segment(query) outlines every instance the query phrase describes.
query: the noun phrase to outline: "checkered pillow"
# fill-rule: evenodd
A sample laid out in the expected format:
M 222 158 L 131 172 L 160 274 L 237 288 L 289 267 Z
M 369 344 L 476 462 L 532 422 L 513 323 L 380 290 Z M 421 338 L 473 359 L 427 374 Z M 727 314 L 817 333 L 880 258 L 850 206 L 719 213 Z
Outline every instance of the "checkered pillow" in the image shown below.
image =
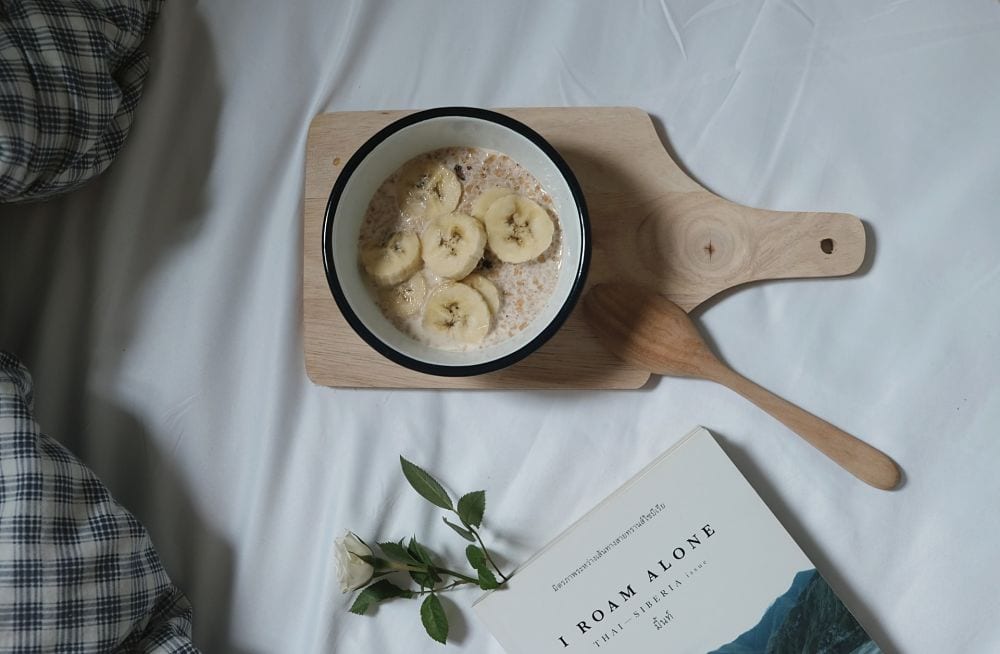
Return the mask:
M 0 351 L 0 652 L 129 652 L 198 653 L 190 641 L 191 607 L 185 597 L 170 581 L 143 526 L 112 498 L 105 486 L 65 448 L 41 432 L 32 417 L 32 392 L 30 374 L 11 356 Z
M 107 168 L 120 151 L 129 130 L 149 66 L 148 56 L 139 49 L 157 14 L 161 0 L 0 0 L 0 202 L 40 199 L 73 189 Z

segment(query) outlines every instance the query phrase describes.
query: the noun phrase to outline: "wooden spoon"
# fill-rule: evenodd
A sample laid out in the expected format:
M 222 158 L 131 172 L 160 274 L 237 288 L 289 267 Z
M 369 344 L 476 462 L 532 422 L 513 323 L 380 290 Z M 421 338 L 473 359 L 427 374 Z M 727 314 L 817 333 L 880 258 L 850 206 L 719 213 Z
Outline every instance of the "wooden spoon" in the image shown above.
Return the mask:
M 600 284 L 590 289 L 584 300 L 584 315 L 604 345 L 613 353 L 629 363 L 658 374 L 706 379 L 725 385 L 760 407 L 859 479 L 879 489 L 894 489 L 900 481 L 900 472 L 894 461 L 881 451 L 777 396 L 732 370 L 712 353 L 689 316 L 678 306 L 664 296 L 635 285 L 621 284 Z

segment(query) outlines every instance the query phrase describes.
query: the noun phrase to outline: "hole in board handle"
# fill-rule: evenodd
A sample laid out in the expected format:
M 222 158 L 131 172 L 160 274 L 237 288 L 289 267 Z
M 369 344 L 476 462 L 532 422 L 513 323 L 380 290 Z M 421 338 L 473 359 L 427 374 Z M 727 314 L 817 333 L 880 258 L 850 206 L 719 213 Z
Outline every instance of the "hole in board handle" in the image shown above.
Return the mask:
M 835 244 L 832 238 L 825 238 L 821 240 L 820 245 L 821 250 L 826 254 L 831 254 L 834 250 Z

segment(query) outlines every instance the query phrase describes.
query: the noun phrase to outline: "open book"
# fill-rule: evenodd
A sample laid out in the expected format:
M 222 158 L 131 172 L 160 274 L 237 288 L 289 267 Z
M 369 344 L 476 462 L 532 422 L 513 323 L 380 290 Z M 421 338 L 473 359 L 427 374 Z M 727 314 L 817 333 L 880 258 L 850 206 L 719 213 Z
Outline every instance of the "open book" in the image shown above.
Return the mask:
M 707 431 L 698 427 L 555 539 L 516 571 L 506 588 L 490 592 L 475 603 L 474 610 L 509 654 L 542 654 L 552 652 L 739 654 L 803 653 L 874 654 L 881 652 Z

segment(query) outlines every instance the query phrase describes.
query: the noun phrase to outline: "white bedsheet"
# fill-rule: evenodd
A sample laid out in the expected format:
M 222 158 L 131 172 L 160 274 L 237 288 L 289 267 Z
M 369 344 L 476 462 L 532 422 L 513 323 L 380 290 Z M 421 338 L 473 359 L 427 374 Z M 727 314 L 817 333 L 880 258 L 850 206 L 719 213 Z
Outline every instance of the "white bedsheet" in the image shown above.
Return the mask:
M 607 2 L 428 2 L 169 0 L 155 30 L 152 76 L 126 149 L 108 174 L 81 191 L 48 204 L 0 208 L 0 347 L 21 355 L 35 376 L 37 409 L 45 429 L 76 451 L 148 526 L 172 576 L 194 601 L 196 642 L 207 652 L 438 652 L 441 648 L 423 635 L 414 601 L 384 605 L 374 618 L 349 615 L 335 579 L 331 543 L 346 527 L 377 540 L 417 535 L 457 557 L 462 545 L 401 479 L 398 453 L 436 472 L 455 492 L 486 488 L 488 536 L 512 563 L 525 558 L 697 423 L 708 426 L 886 652 L 998 652 L 1000 393 L 996 382 L 1000 361 L 1000 4 L 993 2 L 762 0 Z M 708 187 L 737 202 L 778 209 L 847 211 L 862 217 L 870 231 L 870 258 L 862 273 L 844 279 L 764 283 L 729 294 L 696 315 L 726 359 L 746 375 L 892 454 L 905 470 L 906 485 L 892 494 L 871 490 L 834 466 L 770 418 L 726 390 L 706 383 L 665 378 L 637 392 L 420 392 L 332 390 L 309 383 L 303 365 L 300 290 L 303 162 L 307 123 L 319 111 L 450 106 L 636 105 L 656 116 L 681 162 Z M 453 595 L 453 651 L 501 652 L 468 608 L 477 591 Z

